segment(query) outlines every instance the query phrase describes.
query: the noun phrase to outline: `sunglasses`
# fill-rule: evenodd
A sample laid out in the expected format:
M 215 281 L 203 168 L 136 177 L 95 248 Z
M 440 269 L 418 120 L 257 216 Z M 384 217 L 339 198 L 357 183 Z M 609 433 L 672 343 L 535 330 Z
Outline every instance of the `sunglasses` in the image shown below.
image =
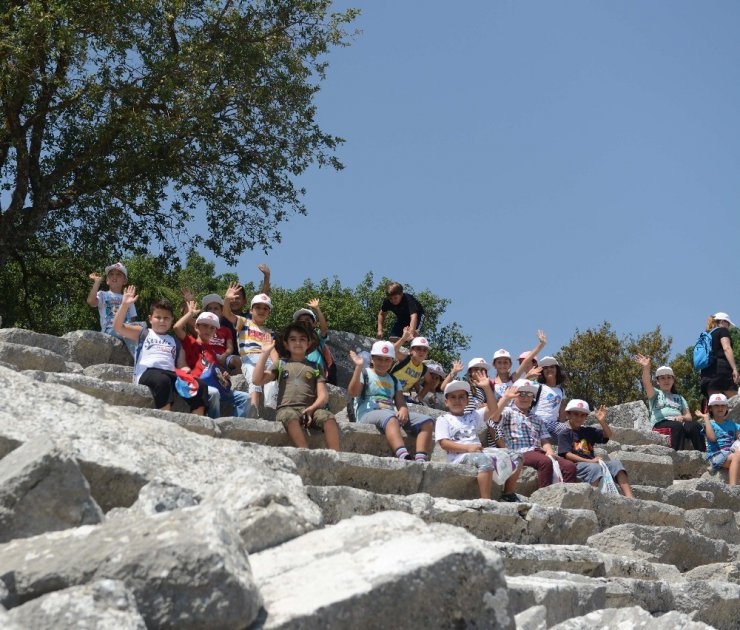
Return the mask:
M 518 392 L 518 396 L 523 398 L 527 398 L 529 397 L 533 398 L 534 396 L 534 394 L 530 392 Z

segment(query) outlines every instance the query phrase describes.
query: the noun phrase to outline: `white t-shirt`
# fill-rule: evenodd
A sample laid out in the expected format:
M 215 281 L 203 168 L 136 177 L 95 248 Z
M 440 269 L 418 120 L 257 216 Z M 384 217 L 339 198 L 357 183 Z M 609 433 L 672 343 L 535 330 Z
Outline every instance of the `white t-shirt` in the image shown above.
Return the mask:
M 96 297 L 97 297 L 101 331 L 108 332 L 113 329 L 113 321 L 122 303 L 123 295 L 119 293 L 115 293 L 109 290 L 104 291 L 98 291 Z M 135 306 L 131 304 L 126 315 L 125 322 L 133 321 L 137 315 Z
M 467 413 L 462 416 L 456 416 L 450 413 L 446 413 L 437 418 L 435 426 L 435 438 L 437 442 L 445 439 L 464 444 L 481 444 L 478 434 L 488 425 L 484 419 L 488 411 L 487 406 Z M 467 453 L 447 452 L 447 463 L 458 463 Z
M 169 334 L 160 335 L 149 329 L 143 329 L 142 334 L 146 330 L 147 333 L 137 357 L 137 361 L 134 372 L 134 383 L 138 383 L 141 376 L 147 368 L 157 368 L 169 371 L 174 371 L 176 366 L 177 344 L 174 337 Z
M 564 397 L 563 389 L 559 386 L 551 387 L 545 384 L 541 384 L 540 396 L 537 405 L 533 408 L 532 412 L 543 420 L 547 428 L 553 423 L 557 423 L 561 404 Z

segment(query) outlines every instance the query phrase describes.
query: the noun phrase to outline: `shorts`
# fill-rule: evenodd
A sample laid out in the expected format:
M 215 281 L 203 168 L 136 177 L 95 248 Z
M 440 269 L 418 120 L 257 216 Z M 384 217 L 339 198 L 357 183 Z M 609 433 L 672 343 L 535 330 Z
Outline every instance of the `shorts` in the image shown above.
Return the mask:
M 707 460 L 711 465 L 713 470 L 718 470 L 722 468 L 729 457 L 733 453 L 729 450 L 722 449 L 710 455 L 707 456 Z
M 397 318 L 392 326 L 390 332 L 389 337 L 396 337 L 400 338 L 403 334 L 403 328 L 409 324 L 401 324 Z M 416 330 L 418 336 L 421 332 L 424 321 L 424 314 L 419 315 Z
M 579 480 L 583 481 L 590 484 L 596 483 L 602 479 L 603 473 L 602 468 L 598 462 L 594 463 L 576 462 L 576 474 Z M 607 466 L 614 480 L 619 472 L 626 471 L 624 467 L 619 460 L 604 461 Z
M 303 425 L 304 423 L 302 412 L 303 407 L 282 407 L 277 410 L 276 415 L 276 420 L 282 423 L 286 429 L 289 422 L 298 421 Z M 313 414 L 313 421 L 309 428 L 312 429 L 319 429 L 323 430 L 325 423 L 330 420 L 334 419 L 333 413 L 325 409 L 318 409 Z
M 398 411 L 387 409 L 389 410 L 373 410 L 366 413 L 359 419 L 359 422 L 365 424 L 374 424 L 381 434 L 385 434 L 385 428 L 390 419 L 394 418 L 398 419 Z M 434 422 L 431 417 L 419 413 L 411 412 L 409 415 L 409 420 L 406 425 L 400 425 L 409 436 L 416 436 L 419 434 L 421 426 L 429 422 Z
M 464 456 L 456 463 L 471 465 L 475 467 L 478 472 L 482 472 L 493 471 L 493 461 L 490 455 L 483 452 L 469 452 L 464 454 Z

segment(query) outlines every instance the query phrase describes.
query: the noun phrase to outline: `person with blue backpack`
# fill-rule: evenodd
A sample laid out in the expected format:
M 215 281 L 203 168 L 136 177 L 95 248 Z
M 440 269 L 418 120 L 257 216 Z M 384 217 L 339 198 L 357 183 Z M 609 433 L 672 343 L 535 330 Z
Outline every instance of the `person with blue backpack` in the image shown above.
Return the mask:
M 700 369 L 701 379 L 701 391 L 707 399 L 718 392 L 729 398 L 738 394 L 738 372 L 729 331 L 734 324 L 727 313 L 719 312 L 707 318 L 706 331 L 702 333 L 694 348 L 693 358 L 695 369 Z
M 657 390 L 653 386 L 650 367 L 651 358 L 638 353 L 635 358 L 638 364 L 642 366 L 642 373 L 641 377 L 645 393 L 648 399 L 648 404 L 653 428 L 671 429 L 671 447 L 677 451 L 682 450 L 686 438 L 690 439 L 694 449 L 702 452 L 706 450 L 701 424 L 693 419 L 686 399 L 677 393 L 675 386 L 675 377 L 672 369 L 667 366 L 661 366 L 656 370 Z

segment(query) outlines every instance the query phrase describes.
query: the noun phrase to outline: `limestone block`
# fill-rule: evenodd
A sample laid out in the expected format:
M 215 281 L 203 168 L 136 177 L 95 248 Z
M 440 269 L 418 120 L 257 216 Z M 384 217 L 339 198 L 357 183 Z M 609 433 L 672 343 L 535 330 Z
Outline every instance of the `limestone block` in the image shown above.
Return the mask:
M 173 483 L 192 491 L 203 499 L 228 485 L 229 501 L 220 505 L 236 520 L 247 544 L 251 537 L 250 528 L 259 528 L 274 512 L 269 506 L 280 506 L 289 526 L 254 532 L 261 544 L 280 544 L 291 531 L 303 531 L 322 525 L 320 509 L 308 499 L 294 464 L 276 449 L 226 440 L 218 440 L 184 430 L 175 424 L 149 416 L 137 416 L 120 407 L 111 406 L 67 387 L 37 382 L 15 372 L 0 368 L 0 387 L 8 398 L 0 409 L 0 454 L 7 453 L 41 433 L 45 433 L 75 458 L 90 486 L 92 496 L 105 512 L 115 507 L 129 508 L 137 499 L 141 488 L 154 479 Z M 35 400 L 34 414 L 27 414 L 27 400 Z
M 692 483 L 694 490 L 711 492 L 714 497 L 712 507 L 719 509 L 729 509 L 740 513 L 740 486 L 732 487 L 720 479 L 708 478 L 701 478 Z
M 628 578 L 610 578 L 605 581 L 607 589 L 606 598 L 608 607 L 623 607 L 638 606 L 652 613 L 675 609 L 673 596 L 668 582 Z
M 132 366 L 133 358 L 122 341 L 108 334 L 96 331 L 86 330 L 67 332 L 62 338 L 68 342 L 68 349 L 67 359 L 78 363 L 85 367 L 95 364 L 106 363 L 111 363 Z
M 39 436 L 16 449 L 0 461 L 0 543 L 17 538 L 24 538 L 47 532 L 102 522 L 102 511 L 90 495 L 90 489 L 76 461 L 43 436 Z
M 728 417 L 736 422 L 740 421 L 740 395 L 736 395 L 728 400 Z
M 162 420 L 176 425 L 188 431 L 202 435 L 213 437 L 223 437 L 217 422 L 206 415 L 200 416 L 194 414 L 177 411 L 166 411 L 154 409 L 146 409 L 138 407 L 124 407 L 123 411 L 128 413 L 146 418 Z
M 632 485 L 633 492 L 636 498 L 649 501 L 656 501 L 688 510 L 704 508 L 712 508 L 713 494 L 709 492 L 693 490 L 683 486 L 675 484 L 667 488 L 660 488 L 649 486 Z
M 251 575 L 248 558 L 237 529 L 223 510 L 197 507 L 167 512 L 148 517 L 136 516 L 127 520 L 114 520 L 98 526 L 90 526 L 13 541 L 0 546 L 0 564 L 3 568 L 2 580 L 10 593 L 2 603 L 7 607 L 15 607 L 46 594 L 105 578 L 122 581 L 135 597 L 138 610 L 148 627 L 207 627 L 244 628 L 256 619 L 263 600 Z
M 3 606 L 0 605 L 0 627 L 4 630 L 28 630 L 27 627 L 23 627 L 18 624 L 12 620 L 10 616 Z M 0 595 L 2 595 L 1 591 Z
M 528 511 L 523 515 L 527 524 L 527 542 L 547 544 L 584 544 L 590 536 L 598 531 L 599 526 L 595 515 L 591 510 L 577 509 L 561 509 L 531 504 Z
M 83 374 L 84 372 L 83 367 L 78 363 L 70 361 L 65 361 L 65 372 L 71 374 Z
M 474 537 L 458 528 L 442 525 L 428 525 L 414 516 L 397 512 L 384 513 L 351 518 L 324 529 L 315 531 L 282 545 L 250 556 L 254 577 L 264 598 L 266 614 L 263 628 L 328 628 L 349 627 L 361 629 L 398 626 L 439 628 L 446 627 L 514 628 L 514 619 L 510 607 L 500 558 Z
M 572 618 L 553 626 L 550 630 L 614 630 L 640 628 L 650 628 L 650 630 L 711 630 L 711 626 L 693 620 L 685 614 L 674 612 L 670 612 L 655 618 L 649 612 L 637 606 L 623 608 L 608 608 L 592 612 L 584 616 Z
M 337 385 L 346 389 L 354 370 L 354 365 L 349 357 L 349 351 L 363 350 L 370 351 L 375 339 L 347 332 L 329 330 L 329 344 L 337 369 Z
M 124 406 L 145 408 L 149 409 L 153 407 L 153 401 L 150 391 L 146 386 L 130 383 L 105 381 L 82 374 L 57 374 L 38 371 L 24 371 L 24 374 L 41 382 L 63 385 L 92 396 L 108 404 Z
M 727 561 L 729 554 L 727 542 L 713 540 L 689 530 L 665 526 L 659 527 L 630 524 L 622 524 L 607 529 L 590 537 L 587 542 L 602 551 L 650 561 L 673 564 L 682 572 L 704 564 Z
M 116 580 L 104 579 L 85 585 L 72 587 L 44 595 L 13 609 L 9 615 L 10 619 L 28 628 L 40 629 L 73 630 L 87 629 L 94 630 L 146 630 L 146 625 L 137 608 L 135 598 L 122 582 Z
M 740 562 L 735 562 L 708 564 L 697 567 L 685 573 L 684 577 L 687 581 L 704 580 L 712 580 L 724 582 L 728 582 L 740 585 Z
M 342 411 L 346 411 L 346 407 L 348 399 L 346 389 L 327 383 L 326 385 L 329 396 L 329 400 L 328 404 L 330 410 L 334 415 Z
M 513 612 L 517 614 L 533 606 L 540 605 L 546 607 L 546 620 L 548 627 L 576 615 L 582 615 L 605 607 L 606 586 L 588 578 L 563 572 L 550 572 L 548 578 L 541 575 L 517 576 L 507 576 L 506 580 Z
M 623 445 L 650 445 L 652 444 L 666 446 L 670 445 L 668 437 L 648 429 L 641 429 L 621 427 L 612 427 L 613 435 L 613 439 Z
M 16 370 L 42 370 L 48 372 L 65 372 L 67 368 L 66 362 L 63 356 L 45 349 L 17 344 L 8 342 L 0 342 L 0 361 L 13 365 Z
M 44 334 L 21 328 L 5 328 L 0 330 L 0 342 L 3 342 L 44 349 L 61 356 L 66 357 L 69 349 L 69 344 L 67 340 L 53 335 Z
M 732 510 L 710 509 L 697 509 L 685 511 L 686 525 L 698 533 L 710 538 L 721 539 L 729 543 L 736 544 L 740 544 L 740 530 L 736 521 L 736 515 Z
M 642 485 L 649 485 L 661 487 L 666 487 L 672 485 L 674 476 L 673 466 L 673 462 L 671 458 L 666 456 L 659 456 L 636 452 L 620 451 L 617 458 L 621 461 L 627 472 L 630 483 Z
M 675 610 L 688 614 L 695 611 L 694 619 L 718 628 L 737 628 L 740 620 L 740 585 L 732 583 L 717 581 L 691 580 L 669 584 L 675 600 Z
M 707 471 L 708 467 L 705 453 L 693 450 L 684 450 L 680 451 L 673 451 L 674 471 L 674 479 L 688 479 L 701 477 L 703 473 Z
M 652 429 L 648 409 L 643 401 L 634 401 L 607 408 L 607 422 L 611 427 L 618 428 L 639 429 L 649 431 Z M 592 415 L 591 422 L 595 422 L 595 418 Z
M 117 364 L 95 364 L 84 368 L 83 373 L 87 376 L 105 381 L 119 382 L 124 383 L 132 383 L 134 370 L 132 366 L 128 366 Z
M 529 608 L 515 615 L 515 623 L 517 630 L 546 630 L 547 628 L 546 618 L 547 610 L 544 606 L 538 605 Z
M 145 485 L 140 491 L 136 502 L 131 506 L 130 511 L 145 515 L 152 515 L 181 508 L 197 506 L 202 498 L 192 491 L 173 483 L 160 480 L 154 480 Z

